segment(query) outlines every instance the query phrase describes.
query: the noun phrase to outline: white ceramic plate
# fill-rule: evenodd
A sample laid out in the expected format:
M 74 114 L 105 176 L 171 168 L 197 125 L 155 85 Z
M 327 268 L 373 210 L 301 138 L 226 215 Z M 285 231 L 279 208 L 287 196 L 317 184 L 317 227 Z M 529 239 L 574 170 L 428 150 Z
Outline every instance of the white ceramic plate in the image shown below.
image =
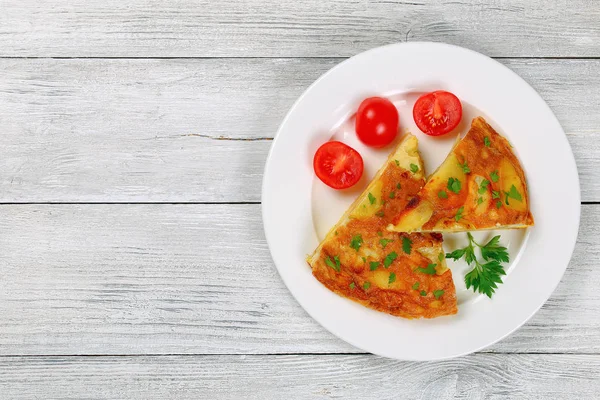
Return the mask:
M 580 212 L 580 191 L 575 161 L 564 132 L 550 108 L 527 83 L 503 65 L 485 56 L 463 48 L 437 43 L 404 43 L 377 48 L 360 54 L 341 63 L 322 76 L 298 99 L 282 123 L 270 151 L 265 170 L 262 194 L 262 208 L 265 233 L 273 259 L 284 282 L 302 307 L 326 329 L 356 347 L 378 355 L 405 360 L 434 360 L 458 356 L 479 350 L 496 342 L 520 327 L 543 305 L 559 282 L 570 260 L 577 236 Z M 481 115 L 511 142 L 528 178 L 531 208 L 536 224 L 532 229 L 476 233 L 481 240 L 501 233 L 503 244 L 508 246 L 512 259 L 503 282 L 492 299 L 467 291 L 462 280 L 468 267 L 462 262 L 450 263 L 457 289 L 459 311 L 457 315 L 429 320 L 406 320 L 371 310 L 331 292 L 313 277 L 304 257 L 315 249 L 329 227 L 333 225 L 382 164 L 391 149 L 376 150 L 365 147 L 357 140 L 353 130 L 353 115 L 363 98 L 375 95 L 390 97 L 399 110 L 401 131 L 410 131 L 417 136 L 427 172 L 432 172 L 445 158 L 456 135 L 450 134 L 443 140 L 430 138 L 419 131 L 412 121 L 411 109 L 418 94 L 437 89 L 450 90 L 462 100 L 464 109 L 463 123 L 456 130 L 465 133 L 473 116 Z M 365 161 L 365 178 L 353 190 L 335 191 L 324 186 L 313 174 L 312 161 L 316 148 L 333 137 L 358 149 Z M 462 245 L 466 234 L 444 235 L 444 247 L 447 252 Z

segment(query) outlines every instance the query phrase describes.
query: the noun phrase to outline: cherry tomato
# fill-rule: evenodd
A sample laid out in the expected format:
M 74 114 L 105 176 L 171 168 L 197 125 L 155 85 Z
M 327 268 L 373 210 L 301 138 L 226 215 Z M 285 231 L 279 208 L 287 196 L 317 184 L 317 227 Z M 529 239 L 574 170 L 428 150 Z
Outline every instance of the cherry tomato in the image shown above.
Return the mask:
M 394 105 L 387 99 L 379 97 L 371 97 L 364 100 L 360 105 L 357 112 L 355 126 L 356 132 L 359 138 L 364 144 L 374 147 L 382 147 L 387 145 L 393 141 L 397 135 L 399 120 L 398 112 Z
M 345 144 L 338 141 L 331 141 L 324 144 L 316 151 L 313 162 L 313 167 L 318 178 L 327 185 L 335 189 L 343 189 L 351 187 L 359 181 L 363 173 L 364 166 L 362 157 L 357 151 Z
M 451 131 L 459 124 L 462 117 L 462 106 L 460 100 L 452 93 L 445 91 L 435 91 L 421 96 L 416 102 L 413 109 L 413 117 L 415 122 L 421 131 L 428 135 L 435 136 L 439 136 L 447 133 Z

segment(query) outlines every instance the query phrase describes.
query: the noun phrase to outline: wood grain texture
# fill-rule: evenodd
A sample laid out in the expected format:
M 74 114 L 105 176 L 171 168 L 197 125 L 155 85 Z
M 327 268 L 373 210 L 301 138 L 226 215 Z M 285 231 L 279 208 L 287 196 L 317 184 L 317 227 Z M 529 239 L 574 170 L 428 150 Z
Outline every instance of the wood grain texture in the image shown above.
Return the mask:
M 296 99 L 316 78 L 340 60 L 319 59 L 85 60 L 0 60 L 0 137 L 3 146 L 0 161 L 0 202 L 232 202 L 259 201 L 262 174 L 270 142 L 286 112 Z M 501 60 L 531 84 L 552 107 L 567 132 L 579 166 L 583 201 L 600 201 L 600 155 L 599 136 L 600 116 L 595 108 L 600 102 L 600 60 Z
M 467 47 L 494 56 L 527 57 L 585 57 L 600 56 L 600 11 L 595 0 L 522 1 L 518 0 L 449 0 L 387 1 L 337 0 L 327 1 L 307 0 L 288 2 L 273 0 L 213 1 L 176 0 L 170 2 L 119 0 L 92 2 L 81 0 L 67 0 L 60 3 L 34 0 L 1 0 L 0 5 L 0 56 L 74 57 L 312 57 L 349 56 L 370 48 L 390 43 L 408 41 L 442 41 Z
M 597 373 L 600 369 L 600 355 L 502 355 L 478 354 L 449 361 L 424 363 L 400 362 L 366 355 L 336 355 L 242 356 L 84 357 L 0 358 L 0 388 L 5 398 L 150 399 L 178 398 L 223 400 L 228 399 L 412 399 L 528 399 L 535 400 L 558 399 L 596 399 L 600 388 Z
M 272 263 L 262 230 L 259 205 L 13 205 L 0 207 L 0 262 L 2 269 L 0 291 L 0 355 L 173 354 L 251 354 L 355 352 L 359 351 L 325 331 L 303 311 L 284 286 Z M 570 266 L 555 293 L 532 320 L 506 339 L 487 350 L 493 352 L 600 353 L 600 271 L 597 267 L 600 249 L 596 235 L 600 220 L 600 205 L 585 205 L 578 243 Z

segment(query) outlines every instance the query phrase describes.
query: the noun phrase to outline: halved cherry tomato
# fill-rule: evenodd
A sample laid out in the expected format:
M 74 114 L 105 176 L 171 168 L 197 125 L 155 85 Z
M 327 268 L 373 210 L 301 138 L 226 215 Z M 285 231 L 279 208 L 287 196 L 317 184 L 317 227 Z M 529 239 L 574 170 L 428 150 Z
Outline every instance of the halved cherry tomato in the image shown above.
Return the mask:
M 451 131 L 459 124 L 462 117 L 462 106 L 460 100 L 452 93 L 445 91 L 435 91 L 421 96 L 416 102 L 413 109 L 413 118 L 420 130 L 429 135 L 434 136 L 439 136 L 447 133 Z
M 356 132 L 359 138 L 364 144 L 374 147 L 382 147 L 392 142 L 396 137 L 398 130 L 399 119 L 398 112 L 394 105 L 387 99 L 379 97 L 372 97 L 364 100 L 360 105 L 357 112 L 355 126 Z
M 357 151 L 345 144 L 338 141 L 331 141 L 324 144 L 316 151 L 313 162 L 313 167 L 318 178 L 327 185 L 335 189 L 343 189 L 351 187 L 359 181 L 363 173 L 364 166 L 362 157 Z

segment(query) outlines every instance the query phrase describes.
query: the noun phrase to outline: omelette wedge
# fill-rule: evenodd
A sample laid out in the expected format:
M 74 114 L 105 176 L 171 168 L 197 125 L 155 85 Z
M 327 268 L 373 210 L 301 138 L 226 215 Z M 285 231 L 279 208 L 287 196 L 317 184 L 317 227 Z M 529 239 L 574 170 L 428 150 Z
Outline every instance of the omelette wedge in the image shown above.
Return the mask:
M 314 276 L 329 289 L 338 294 L 373 309 L 404 318 L 432 318 L 457 313 L 456 295 L 451 273 L 446 266 L 442 242 L 442 235 L 437 233 L 406 233 L 390 232 L 385 229 L 397 214 L 406 208 L 409 202 L 425 184 L 425 178 L 422 161 L 418 152 L 416 137 L 407 133 L 365 190 L 329 232 L 313 254 L 306 258 Z
M 508 141 L 494 130 L 481 116 L 473 120 L 470 129 L 463 139 L 459 141 L 435 173 L 430 176 L 425 185 L 408 203 L 407 207 L 393 218 L 387 230 L 399 232 L 457 232 L 492 229 L 526 228 L 535 224 L 530 210 L 528 192 L 524 172 Z

